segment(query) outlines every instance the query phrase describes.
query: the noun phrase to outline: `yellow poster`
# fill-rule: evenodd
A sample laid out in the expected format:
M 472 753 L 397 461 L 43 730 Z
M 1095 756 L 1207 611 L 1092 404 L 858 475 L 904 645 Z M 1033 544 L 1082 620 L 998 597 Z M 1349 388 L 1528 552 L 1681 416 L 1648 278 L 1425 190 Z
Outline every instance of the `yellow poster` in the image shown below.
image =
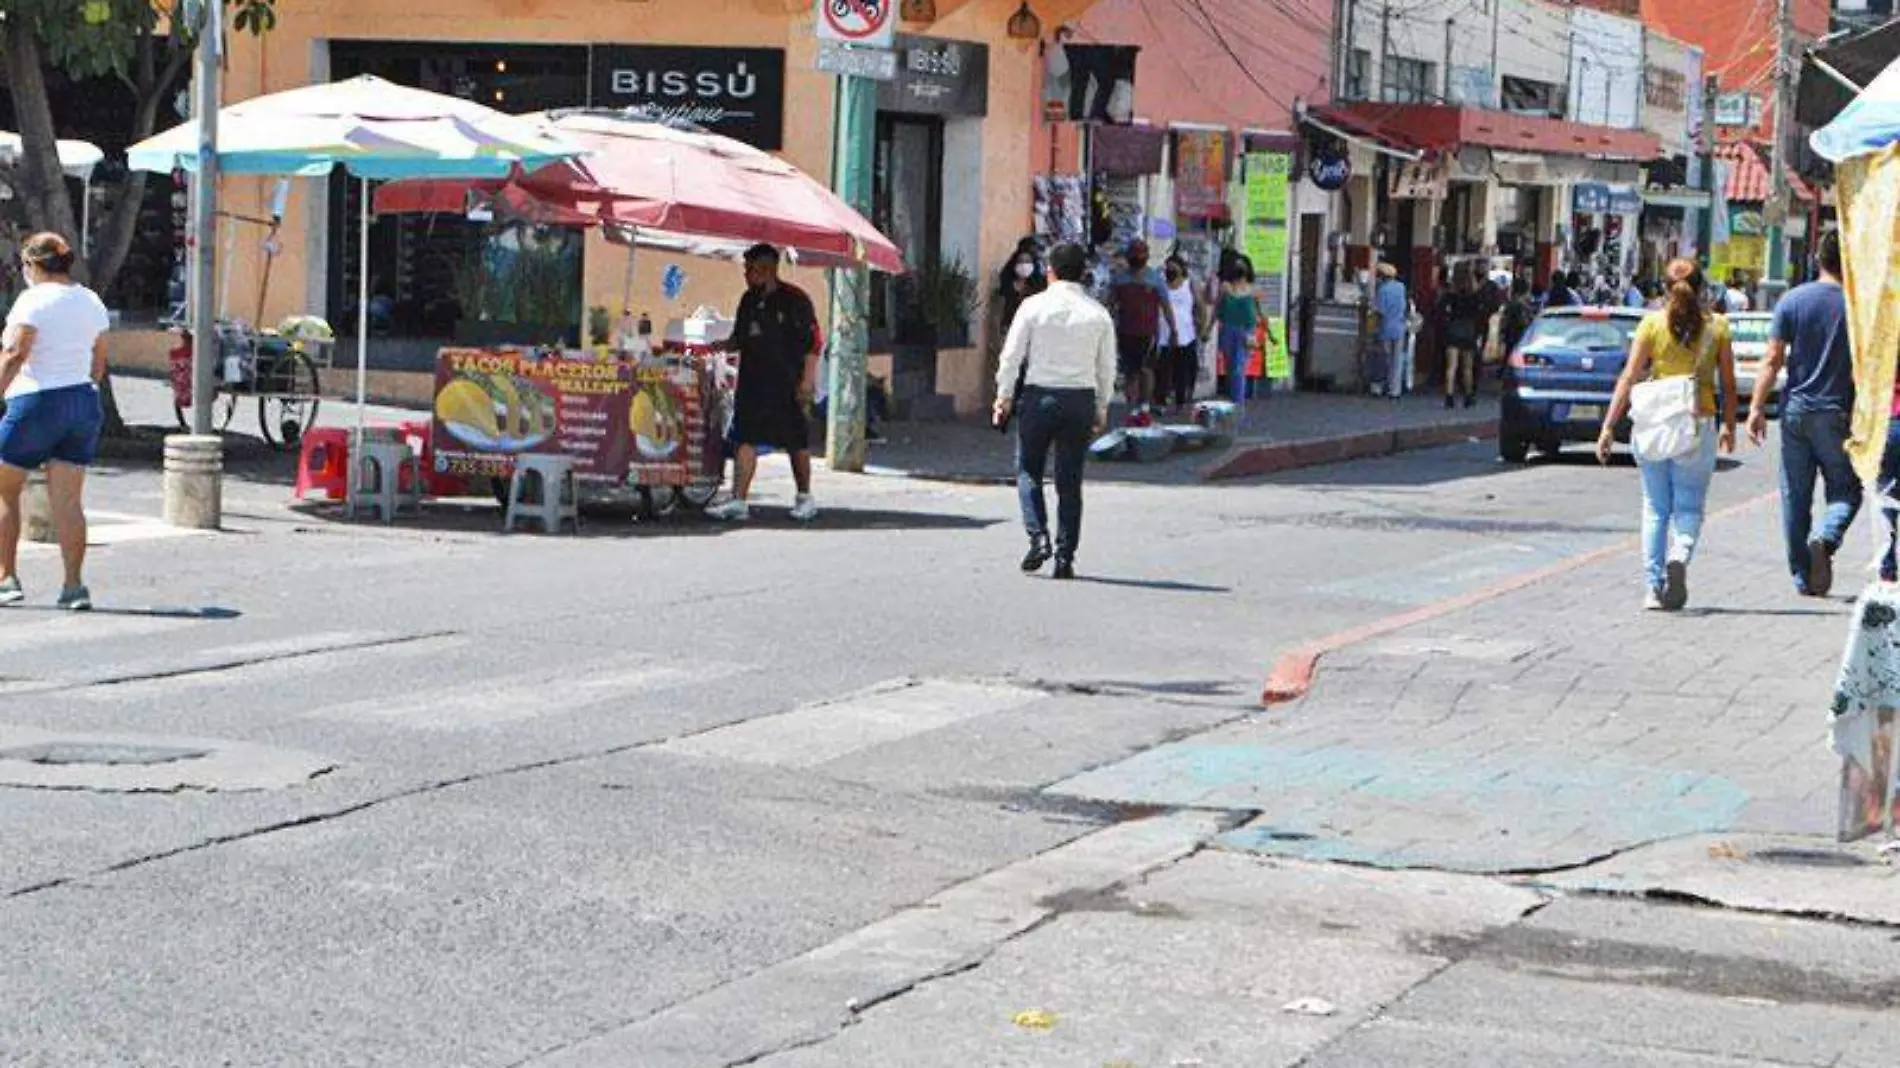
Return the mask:
M 1849 329 L 1854 358 L 1856 395 L 1848 450 L 1858 474 L 1869 485 L 1876 483 L 1888 433 L 1900 336 L 1900 145 L 1892 145 L 1877 154 L 1843 162 L 1836 168 Z
M 1286 322 L 1284 318 L 1272 320 L 1273 338 L 1267 345 L 1266 366 L 1267 378 L 1275 380 L 1283 380 L 1292 378 L 1293 374 L 1287 336 Z

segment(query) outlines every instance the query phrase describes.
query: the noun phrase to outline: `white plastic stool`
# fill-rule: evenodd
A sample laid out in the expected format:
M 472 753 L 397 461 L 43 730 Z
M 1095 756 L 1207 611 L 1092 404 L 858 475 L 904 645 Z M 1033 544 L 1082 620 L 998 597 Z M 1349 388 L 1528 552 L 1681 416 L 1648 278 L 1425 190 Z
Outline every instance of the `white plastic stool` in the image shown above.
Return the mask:
M 559 533 L 564 522 L 571 522 L 577 535 L 580 527 L 578 486 L 573 458 L 565 455 L 525 454 L 516 457 L 504 522 L 504 532 L 512 532 L 520 519 L 537 520 L 547 533 Z M 525 500 L 524 492 L 529 485 L 529 474 L 535 475 L 539 490 L 539 500 Z
M 363 446 L 363 456 L 353 459 L 348 497 L 348 515 L 353 518 L 360 507 L 372 510 L 386 523 L 393 523 L 401 510 L 405 508 L 420 512 L 424 475 L 419 458 L 408 445 L 387 440 L 365 439 Z M 409 486 L 403 485 L 406 472 Z

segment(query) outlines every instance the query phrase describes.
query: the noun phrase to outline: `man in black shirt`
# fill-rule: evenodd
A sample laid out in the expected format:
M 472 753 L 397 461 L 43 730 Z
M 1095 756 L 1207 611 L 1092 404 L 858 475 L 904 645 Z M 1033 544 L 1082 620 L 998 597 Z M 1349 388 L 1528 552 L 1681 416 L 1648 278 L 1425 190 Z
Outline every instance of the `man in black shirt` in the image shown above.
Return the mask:
M 813 303 L 806 292 L 779 279 L 779 252 L 770 245 L 757 245 L 744 255 L 748 290 L 740 301 L 728 350 L 740 354 L 732 433 L 735 452 L 733 498 L 706 513 L 716 519 L 739 521 L 749 518 L 749 496 L 757 465 L 759 447 L 779 448 L 790 455 L 798 495 L 790 517 L 802 522 L 817 518 L 818 511 L 811 493 L 811 464 L 807 408 L 815 394 L 821 336 Z

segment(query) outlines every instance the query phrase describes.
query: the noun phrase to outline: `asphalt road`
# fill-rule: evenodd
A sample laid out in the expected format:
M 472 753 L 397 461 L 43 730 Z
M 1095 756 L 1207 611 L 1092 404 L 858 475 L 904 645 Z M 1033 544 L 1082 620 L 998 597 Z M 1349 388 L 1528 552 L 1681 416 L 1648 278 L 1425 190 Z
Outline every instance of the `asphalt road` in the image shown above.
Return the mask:
M 96 615 L 51 615 L 55 565 L 43 548 L 22 564 L 33 605 L 0 614 L 0 847 L 0 1064 L 1186 1065 L 1464 1063 L 1513 1006 L 1553 1002 L 1521 973 L 1556 941 L 1651 922 L 1646 911 L 1553 913 L 1544 939 L 1495 935 L 1549 905 L 1555 890 L 1432 873 L 1381 874 L 1204 849 L 1242 818 L 1043 789 L 1259 715 L 1258 692 L 1276 658 L 1301 643 L 1488 589 L 1631 538 L 1638 510 L 1634 470 L 1576 458 L 1509 469 L 1478 444 L 1232 485 L 1095 485 L 1076 584 L 1023 578 L 1009 490 L 820 474 L 821 521 L 795 527 L 784 470 L 765 473 L 766 507 L 742 528 L 596 517 L 580 537 L 500 536 L 493 506 L 441 509 L 390 529 L 287 508 L 288 469 L 251 451 L 227 489 L 227 532 L 180 537 L 155 526 L 161 483 L 151 464 L 108 464 L 94 481 Z M 1667 1041 L 1588 1034 L 1556 1053 L 1504 1042 L 1494 1064 L 1815 1063 L 1772 1046 L 1674 1051 Z M 1059 1045 L 1078 1025 L 1011 1022 L 1029 989 L 1057 990 L 1085 984 L 1099 1017 L 1091 1038 Z M 1834 1058 L 1861 1038 L 1859 1015 L 1893 1008 L 1810 982 L 1801 997 L 1830 1003 Z M 1714 507 L 1744 507 L 1770 490 L 1773 470 L 1755 453 L 1717 477 Z M 1770 536 L 1768 512 L 1746 510 L 1709 542 Z M 1185 919 L 1159 943 L 1134 885 Z M 1282 999 L 1325 986 L 1333 1013 L 1286 1014 Z M 1575 618 L 1578 641 L 1621 625 L 1595 605 Z M 1827 956 L 1826 938 L 1795 933 L 1792 953 Z M 1872 936 L 1826 959 L 1868 959 Z M 1421 991 L 1454 961 L 1458 985 Z M 133 383 L 133 411 L 158 405 Z

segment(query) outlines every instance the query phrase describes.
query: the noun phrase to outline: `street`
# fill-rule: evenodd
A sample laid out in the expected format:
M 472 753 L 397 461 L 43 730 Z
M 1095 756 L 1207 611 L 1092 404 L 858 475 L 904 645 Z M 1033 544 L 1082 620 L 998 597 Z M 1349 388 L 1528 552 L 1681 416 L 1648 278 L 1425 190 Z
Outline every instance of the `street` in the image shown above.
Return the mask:
M 0 787 L 0 1064 L 1031 1068 L 1456 1065 L 1890 1066 L 1900 1059 L 1900 892 L 1889 857 L 1832 843 L 1839 763 L 1826 747 L 1827 700 L 1874 527 L 1864 516 L 1844 552 L 1835 601 L 1796 600 L 1782 568 L 1772 451 L 1747 447 L 1718 473 L 1689 612 L 1641 614 L 1635 470 L 1577 453 L 1515 469 L 1478 442 L 1216 485 L 1096 466 L 1075 584 L 1022 577 L 1013 489 L 818 472 L 819 521 L 795 526 L 783 460 L 768 461 L 749 525 L 591 517 L 580 537 L 502 536 L 494 508 L 443 509 L 385 528 L 290 504 L 291 462 L 243 448 L 225 492 L 225 532 L 187 535 L 158 526 L 161 478 L 152 462 L 104 462 L 92 482 L 94 615 L 54 615 L 55 557 L 38 545 L 22 561 L 29 604 L 0 614 Z M 1262 706 L 1266 680 L 1304 647 L 1323 653 L 1290 701 Z M 125 381 L 128 412 L 157 421 L 162 387 Z

